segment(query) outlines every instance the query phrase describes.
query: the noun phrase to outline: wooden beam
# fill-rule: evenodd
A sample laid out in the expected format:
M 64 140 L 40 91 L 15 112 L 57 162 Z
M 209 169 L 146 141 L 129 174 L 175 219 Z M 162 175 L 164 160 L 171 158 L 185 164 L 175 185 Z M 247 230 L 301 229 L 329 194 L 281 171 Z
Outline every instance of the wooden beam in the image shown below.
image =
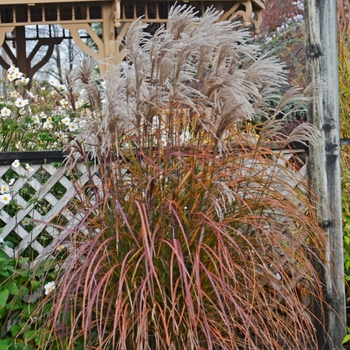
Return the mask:
M 53 4 L 62 3 L 71 3 L 75 1 L 69 0 L 14 0 L 9 0 L 11 1 L 6 0 L 2 0 L 0 5 L 19 5 L 19 4 L 23 5 L 27 5 L 34 6 L 37 4 L 46 4 L 55 3 Z M 84 0 L 84 2 L 112 2 L 115 0 Z M 256 0 L 259 1 L 261 0 Z
M 26 5 L 31 4 L 35 5 L 36 4 L 46 4 L 55 3 L 53 4 L 62 3 L 71 3 L 75 1 L 69 0 L 16 0 L 15 5 L 21 4 Z M 252 0 L 253 3 L 261 8 L 264 8 L 266 0 Z M 9 1 L 7 0 L 2 0 L 0 5 L 14 5 L 14 0 Z M 114 2 L 114 0 L 84 0 L 84 2 Z M 226 1 L 237 2 L 241 2 L 245 0 L 212 0 L 212 2 Z M 169 2 L 175 2 L 172 0 L 166 0 Z M 126 3 L 131 1 L 124 1 Z
M 321 132 L 322 136 L 316 146 L 310 145 L 310 178 L 319 224 L 327 233 L 326 263 L 321 272 L 324 282 L 326 303 L 317 315 L 322 319 L 317 326 L 319 345 L 319 349 L 330 350 L 342 349 L 342 341 L 346 333 L 346 320 L 342 223 L 340 168 L 340 133 L 339 110 L 338 74 L 336 1 L 332 0 L 306 0 L 305 6 L 307 72 L 309 83 L 322 84 L 320 89 L 315 89 L 314 96 L 309 113 L 310 122 L 317 126 Z

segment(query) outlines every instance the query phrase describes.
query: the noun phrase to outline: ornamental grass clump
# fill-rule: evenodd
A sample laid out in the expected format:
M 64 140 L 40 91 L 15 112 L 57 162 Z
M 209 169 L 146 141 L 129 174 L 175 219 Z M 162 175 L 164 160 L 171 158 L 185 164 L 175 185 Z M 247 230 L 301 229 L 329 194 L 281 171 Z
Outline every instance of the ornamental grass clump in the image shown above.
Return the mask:
M 218 21 L 220 14 L 210 8 L 200 19 L 191 7 L 172 7 L 167 25 L 149 36 L 140 20 L 132 24 L 125 42 L 126 60 L 116 67 L 110 67 L 105 79 L 106 87 L 100 98 L 93 86 L 89 89 L 91 105 L 102 106 L 89 114 L 89 120 L 69 149 L 68 165 L 74 167 L 78 161 L 99 169 L 99 180 L 91 176 L 90 185 L 82 187 L 75 183 L 81 200 L 73 205 L 75 212 L 81 212 L 82 219 L 75 229 L 70 231 L 64 242 L 58 238 L 57 244 L 65 244 L 66 253 L 52 291 L 43 302 L 53 302 L 52 310 L 45 314 L 36 313 L 41 343 L 48 349 L 166 349 L 289 349 L 312 349 L 317 347 L 312 311 L 305 300 L 312 298 L 322 303 L 322 286 L 312 262 L 322 263 L 324 239 L 315 219 L 305 185 L 295 179 L 300 163 L 298 156 L 283 161 L 283 151 L 273 151 L 267 146 L 277 140 L 284 148 L 293 141 L 313 142 L 318 132 L 305 122 L 287 136 L 282 133 L 284 120 L 291 111 L 304 107 L 309 98 L 295 88 L 284 94 L 274 110 L 270 107 L 280 94 L 281 85 L 286 82 L 282 64 L 261 52 L 258 46 L 249 44 L 249 36 L 234 23 Z M 73 78 L 82 83 L 96 81 L 85 77 L 95 74 L 90 61 L 86 60 Z M 85 82 L 78 77 L 84 72 Z

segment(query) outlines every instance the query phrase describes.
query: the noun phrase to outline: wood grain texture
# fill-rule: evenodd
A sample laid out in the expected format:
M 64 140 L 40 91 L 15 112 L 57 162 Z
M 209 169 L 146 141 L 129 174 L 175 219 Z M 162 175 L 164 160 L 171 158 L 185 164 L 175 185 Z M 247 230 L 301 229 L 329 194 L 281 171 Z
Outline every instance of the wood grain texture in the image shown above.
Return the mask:
M 309 113 L 310 121 L 323 133 L 316 146 L 310 146 L 310 161 L 309 174 L 314 196 L 313 200 L 317 209 L 318 220 L 320 225 L 328 234 L 327 267 L 319 272 L 324 276 L 327 306 L 319 311 L 318 316 L 322 318 L 323 325 L 318 324 L 319 340 L 319 348 L 327 350 L 342 349 L 342 341 L 346 333 L 346 321 L 344 275 L 343 249 L 340 169 L 340 142 L 339 111 L 338 78 L 337 31 L 336 2 L 329 0 L 307 0 L 305 4 L 307 73 L 309 83 L 319 84 L 320 88 L 315 90 L 314 97 Z M 322 326 L 325 326 L 325 333 Z

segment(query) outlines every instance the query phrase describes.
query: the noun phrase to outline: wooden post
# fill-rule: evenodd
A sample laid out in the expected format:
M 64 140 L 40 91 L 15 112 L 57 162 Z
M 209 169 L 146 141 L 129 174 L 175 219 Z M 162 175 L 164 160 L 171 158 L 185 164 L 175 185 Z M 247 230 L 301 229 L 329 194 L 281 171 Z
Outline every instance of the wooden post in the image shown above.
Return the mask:
M 324 229 L 327 235 L 328 243 L 326 250 L 326 263 L 322 270 L 321 275 L 324 279 L 326 303 L 316 315 L 322 316 L 321 323 L 317 324 L 319 349 L 328 350 L 342 349 L 342 341 L 346 333 L 346 321 L 343 248 L 340 170 L 340 134 L 339 111 L 337 33 L 336 0 L 305 0 L 306 42 L 307 72 L 309 83 L 314 82 L 322 84 L 321 88 L 315 90 L 314 97 L 309 113 L 310 122 L 318 127 L 322 135 L 316 147 L 310 147 L 310 179 L 314 197 L 314 201 L 320 226 Z

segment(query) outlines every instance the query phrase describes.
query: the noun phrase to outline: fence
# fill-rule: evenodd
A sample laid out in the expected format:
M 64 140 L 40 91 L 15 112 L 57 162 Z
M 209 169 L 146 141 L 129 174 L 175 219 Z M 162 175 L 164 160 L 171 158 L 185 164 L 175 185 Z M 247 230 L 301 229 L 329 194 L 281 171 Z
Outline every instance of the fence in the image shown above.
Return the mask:
M 92 176 L 98 182 L 97 167 L 88 168 L 82 164 L 78 165 L 77 170 L 74 174 L 67 171 L 62 164 L 64 157 L 62 152 L 12 152 L 0 154 L 0 185 L 2 189 L 8 187 L 8 193 L 11 199 L 9 203 L 4 202 L 0 204 L 0 220 L 2 248 L 9 257 L 17 258 L 22 255 L 35 262 L 44 254 L 50 254 L 50 246 L 54 239 L 63 241 L 67 233 L 75 227 L 79 222 L 82 214 L 71 210 L 68 204 L 78 199 L 77 195 L 76 186 L 85 186 Z M 18 159 L 22 165 L 17 166 L 11 165 Z

